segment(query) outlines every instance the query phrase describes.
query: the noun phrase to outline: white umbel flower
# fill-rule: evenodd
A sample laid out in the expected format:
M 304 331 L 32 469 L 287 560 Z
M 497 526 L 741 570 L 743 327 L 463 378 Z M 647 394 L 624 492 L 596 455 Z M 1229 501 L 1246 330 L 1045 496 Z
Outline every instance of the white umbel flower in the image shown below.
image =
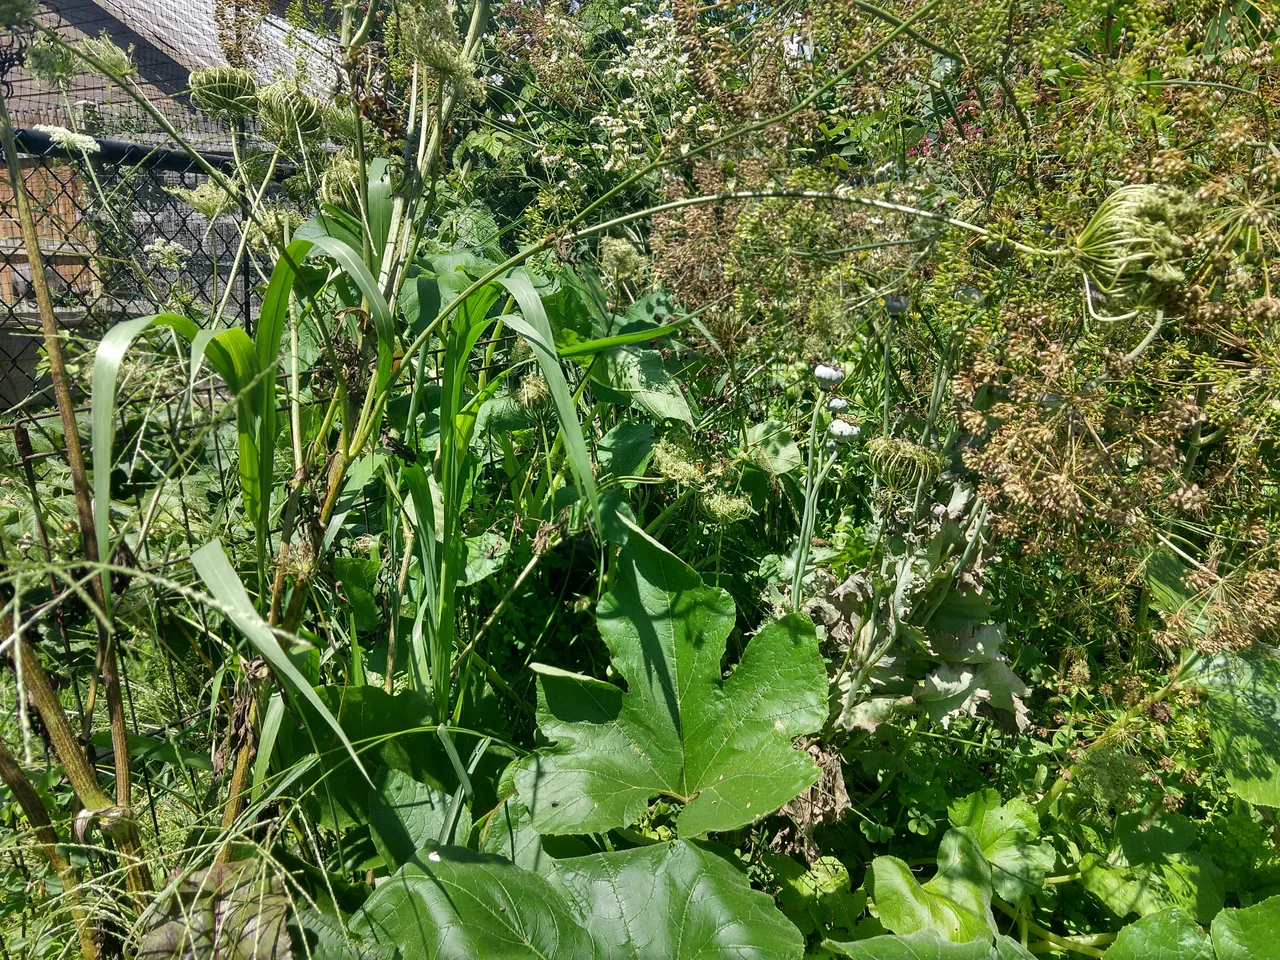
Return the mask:
M 861 431 L 859 426 L 840 419 L 834 419 L 829 426 L 829 433 L 832 438 L 839 442 L 846 442 L 858 437 Z
M 33 125 L 33 129 L 48 136 L 53 143 L 62 149 L 76 150 L 84 154 L 92 154 L 100 152 L 100 144 L 93 138 L 73 131 L 61 126 L 47 125 Z
M 818 364 L 814 369 L 814 375 L 821 390 L 832 390 L 840 384 L 845 377 L 845 373 L 840 367 L 823 364 Z

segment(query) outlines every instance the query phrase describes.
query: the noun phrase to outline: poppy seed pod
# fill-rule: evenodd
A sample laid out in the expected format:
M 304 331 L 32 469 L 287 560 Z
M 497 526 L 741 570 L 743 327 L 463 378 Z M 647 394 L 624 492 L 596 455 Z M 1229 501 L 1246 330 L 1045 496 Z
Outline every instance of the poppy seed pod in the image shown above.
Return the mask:
M 860 434 L 861 430 L 859 426 L 842 419 L 836 419 L 831 422 L 828 431 L 831 437 L 838 442 L 846 442 L 855 438 Z
M 833 396 L 827 400 L 827 409 L 833 413 L 838 414 L 846 410 L 849 405 L 847 400 L 841 397 Z
M 845 374 L 841 367 L 824 364 L 818 364 L 814 369 L 814 375 L 821 390 L 827 391 L 835 389 L 845 378 Z
M 884 297 L 884 305 L 886 312 L 891 316 L 900 316 L 906 314 L 910 305 L 910 299 L 904 294 L 890 294 Z

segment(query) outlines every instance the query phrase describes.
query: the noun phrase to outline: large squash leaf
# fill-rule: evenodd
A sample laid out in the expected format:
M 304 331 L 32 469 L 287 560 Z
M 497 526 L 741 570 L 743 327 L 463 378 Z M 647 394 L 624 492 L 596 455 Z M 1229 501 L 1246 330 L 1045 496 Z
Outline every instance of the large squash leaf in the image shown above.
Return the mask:
M 568 904 L 548 881 L 501 858 L 456 847 L 430 847 L 424 850 L 376 889 L 350 924 L 353 933 L 370 943 L 395 947 L 401 960 L 474 960 L 479 957 L 510 960 L 595 960 L 599 957 L 590 934 L 571 916 Z
M 1039 842 L 1038 816 L 1030 805 L 1016 798 L 1001 806 L 999 792 L 987 788 L 957 801 L 948 808 L 950 823 L 957 827 L 966 826 L 973 829 L 990 867 L 994 892 L 1004 900 L 1016 903 L 1041 887 L 1044 878 L 1054 865 L 1057 856 L 1051 844 Z
M 792 748 L 791 739 L 818 730 L 826 718 L 826 678 L 812 623 L 802 615 L 791 615 L 766 627 L 750 641 L 730 678 L 721 680 L 721 662 L 735 615 L 727 592 L 705 586 L 696 573 L 634 524 L 620 517 L 632 531 L 619 559 L 615 588 L 600 601 L 597 614 L 600 631 L 628 688 L 540 665 L 538 723 L 553 745 L 516 762 L 513 781 L 539 832 L 553 834 L 599 832 L 631 824 L 644 813 L 652 797 L 663 796 L 685 804 L 677 822 L 681 835 L 688 837 L 739 827 L 770 813 L 815 782 L 820 772 L 810 759 Z
M 748 878 L 720 857 L 684 840 L 641 848 L 556 861 L 555 880 L 563 888 L 580 922 L 593 936 L 604 960 L 646 958 L 654 960 L 784 960 L 801 957 L 805 945 L 799 931 L 779 912 L 768 895 L 751 889 Z
M 1207 695 L 1205 702 L 1213 744 L 1232 788 L 1240 797 L 1255 805 L 1280 806 L 1280 659 L 1265 649 L 1257 649 L 1246 656 L 1224 653 L 1208 660 L 1195 678 Z
M 873 860 L 867 880 L 881 923 L 892 932 L 903 935 L 925 933 L 958 943 L 984 939 L 989 942 L 995 930 L 991 906 L 991 871 L 976 834 L 968 826 L 948 830 L 939 846 L 937 874 L 923 885 L 916 880 L 909 866 L 898 858 L 882 856 Z
M 1274 896 L 1247 908 L 1222 910 L 1214 919 L 1211 929 L 1212 942 L 1217 954 L 1217 960 L 1277 960 L 1280 956 L 1280 896 Z
M 825 941 L 816 957 L 848 957 L 857 960 L 1029 960 L 1035 956 L 1009 937 L 997 937 L 994 944 L 981 940 L 964 943 L 957 943 L 942 939 L 935 934 L 922 932 L 906 936 L 878 936 L 858 941 Z
M 1104 960 L 1214 960 L 1215 954 L 1208 937 L 1199 927 L 1191 916 L 1179 908 L 1169 908 L 1143 918 L 1121 929 L 1115 941 L 1106 951 Z

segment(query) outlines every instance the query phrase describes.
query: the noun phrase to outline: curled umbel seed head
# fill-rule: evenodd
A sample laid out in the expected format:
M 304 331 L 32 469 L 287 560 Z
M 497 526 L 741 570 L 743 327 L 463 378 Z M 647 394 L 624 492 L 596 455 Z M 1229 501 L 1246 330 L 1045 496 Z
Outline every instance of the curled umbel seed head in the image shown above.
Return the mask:
M 197 69 L 190 74 L 191 96 L 197 105 L 213 116 L 232 121 L 248 116 L 255 109 L 258 87 L 256 79 L 251 70 L 223 65 Z
M 814 374 L 820 389 L 828 391 L 837 388 L 845 377 L 845 373 L 840 367 L 826 364 L 818 364 L 814 369 Z

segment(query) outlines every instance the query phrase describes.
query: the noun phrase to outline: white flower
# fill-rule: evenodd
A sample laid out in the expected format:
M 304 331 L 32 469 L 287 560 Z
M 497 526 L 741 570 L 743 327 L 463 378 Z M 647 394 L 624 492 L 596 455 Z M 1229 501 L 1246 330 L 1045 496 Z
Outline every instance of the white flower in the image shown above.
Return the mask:
M 91 154 L 100 152 L 100 146 L 94 138 L 74 132 L 64 127 L 40 124 L 34 125 L 33 129 L 48 136 L 53 143 L 64 149 L 75 149 L 84 154 Z
M 832 438 L 837 441 L 842 442 L 854 439 L 859 435 L 861 431 L 859 426 L 840 419 L 834 419 L 829 427 L 829 432 Z
M 840 413 L 844 411 L 848 408 L 848 401 L 841 397 L 831 397 L 827 402 L 827 409 L 833 413 Z
M 845 377 L 844 371 L 838 367 L 819 363 L 814 369 L 814 375 L 821 389 L 828 390 L 834 389 Z

